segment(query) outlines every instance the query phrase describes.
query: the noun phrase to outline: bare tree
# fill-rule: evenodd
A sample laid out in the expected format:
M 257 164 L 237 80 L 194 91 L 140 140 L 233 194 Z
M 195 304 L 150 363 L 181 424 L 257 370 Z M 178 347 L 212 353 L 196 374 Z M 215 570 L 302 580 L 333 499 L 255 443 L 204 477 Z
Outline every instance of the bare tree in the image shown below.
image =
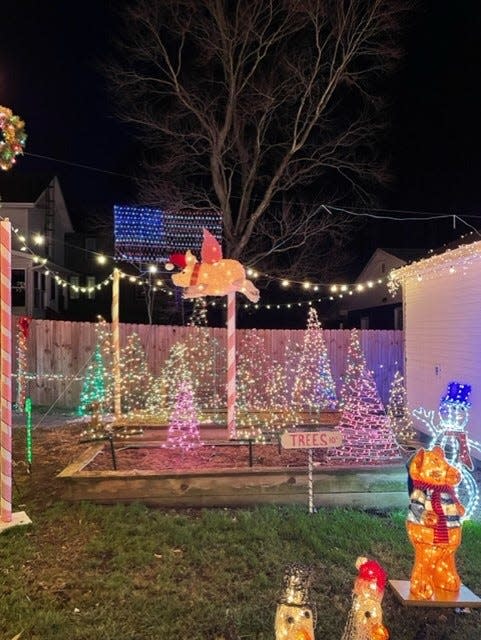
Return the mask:
M 387 182 L 386 164 L 379 152 L 379 135 L 385 123 L 382 78 L 400 55 L 396 41 L 399 25 L 408 0 L 137 0 L 126 10 L 118 57 L 107 69 L 118 98 L 119 113 L 123 120 L 136 126 L 146 151 L 139 180 L 143 201 L 177 207 L 213 208 L 223 213 L 226 255 L 256 264 L 275 264 L 289 271 L 294 253 L 301 257 L 294 265 L 305 264 L 313 272 L 319 261 L 312 262 L 310 254 L 324 253 L 329 245 L 338 247 L 345 234 L 346 220 L 318 205 L 356 199 L 369 200 L 373 184 Z

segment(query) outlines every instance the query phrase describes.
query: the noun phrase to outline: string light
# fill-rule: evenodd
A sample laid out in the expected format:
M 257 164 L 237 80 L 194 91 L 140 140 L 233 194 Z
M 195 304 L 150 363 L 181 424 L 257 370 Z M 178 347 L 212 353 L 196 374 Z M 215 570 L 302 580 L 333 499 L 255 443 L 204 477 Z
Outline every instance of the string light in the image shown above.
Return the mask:
M 89 294 L 96 290 L 100 291 L 111 284 L 113 277 L 113 272 L 94 286 L 82 287 L 67 280 L 54 270 L 51 265 L 47 267 L 48 259 L 40 256 L 27 246 L 25 236 L 19 233 L 18 229 L 12 229 L 21 245 L 20 250 L 30 254 L 34 264 L 40 265 L 40 272 L 54 277 L 58 285 L 73 291 L 77 294 Z M 337 298 L 342 300 L 344 292 L 352 296 L 352 292 L 361 293 L 368 287 L 385 284 L 386 280 L 378 279 L 376 283 L 338 284 L 331 285 L 320 283 L 315 284 L 307 281 L 292 281 L 284 278 L 278 281 L 281 287 L 287 288 L 293 285 L 299 285 L 303 291 L 318 291 L 322 288 L 329 288 L 331 293 L 338 293 Z M 315 303 L 331 301 L 335 300 L 336 296 L 328 295 L 307 300 L 300 300 L 287 303 L 258 303 L 254 304 L 246 303 L 238 307 L 250 311 L 290 309 L 294 306 L 310 306 Z M 145 286 L 152 286 L 152 282 L 147 278 L 128 274 L 120 269 L 120 277 L 128 282 Z M 158 280 L 154 285 L 169 296 L 173 296 L 173 292 L 162 280 Z M 275 278 L 252 269 L 246 270 L 252 278 L 259 278 L 263 277 L 270 280 L 278 280 Z M 98 264 L 104 265 L 109 261 L 106 255 L 96 253 L 95 258 Z M 150 265 L 148 271 L 151 275 L 156 273 L 157 265 Z M 208 303 L 212 307 L 217 305 L 214 300 Z
M 470 244 L 462 245 L 455 249 L 448 250 L 443 253 L 431 256 L 391 271 L 388 282 L 388 288 L 392 295 L 397 291 L 399 287 L 409 280 L 415 278 L 420 282 L 425 278 L 430 279 L 439 278 L 455 272 L 455 267 L 463 272 L 481 260 L 481 240 Z

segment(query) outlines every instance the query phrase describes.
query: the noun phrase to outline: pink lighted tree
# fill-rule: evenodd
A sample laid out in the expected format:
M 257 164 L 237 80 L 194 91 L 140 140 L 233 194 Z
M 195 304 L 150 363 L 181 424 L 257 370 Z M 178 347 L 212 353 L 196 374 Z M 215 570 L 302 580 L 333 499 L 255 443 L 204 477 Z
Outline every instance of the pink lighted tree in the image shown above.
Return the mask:
M 392 462 L 400 460 L 400 450 L 386 414 L 372 374 L 367 367 L 361 348 L 357 331 L 352 331 L 349 352 L 354 356 L 348 364 L 347 372 L 349 375 L 345 377 L 343 388 L 343 406 L 339 428 L 343 436 L 343 445 L 339 448 L 327 450 L 326 459 L 333 462 L 360 464 L 387 462 Z
M 194 403 L 194 397 L 192 385 L 189 381 L 185 380 L 180 383 L 176 398 L 174 409 L 171 416 L 165 447 L 170 448 L 175 448 L 187 451 L 202 445 L 200 438 L 199 428 Z

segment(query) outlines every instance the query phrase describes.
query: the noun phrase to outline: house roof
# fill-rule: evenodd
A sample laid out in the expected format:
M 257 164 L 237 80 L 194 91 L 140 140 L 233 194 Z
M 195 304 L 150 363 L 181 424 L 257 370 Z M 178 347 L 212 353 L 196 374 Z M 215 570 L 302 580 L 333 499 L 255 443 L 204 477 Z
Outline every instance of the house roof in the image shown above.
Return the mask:
M 385 252 L 396 257 L 405 262 L 408 263 L 426 256 L 427 252 L 425 248 L 421 249 L 409 248 L 386 248 L 382 247 L 381 249 Z
M 463 268 L 467 267 L 475 262 L 481 262 L 481 241 L 477 241 L 463 244 L 454 249 L 448 249 L 441 253 L 436 253 L 430 256 L 394 270 L 391 275 L 394 286 L 407 280 L 414 277 L 420 279 L 427 275 L 440 275 L 444 276 L 446 273 L 455 274 L 459 267 Z
M 38 173 L 19 173 L 13 171 L 9 172 L 0 172 L 0 200 L 3 202 L 20 203 L 36 203 L 39 198 L 54 178 L 54 174 Z

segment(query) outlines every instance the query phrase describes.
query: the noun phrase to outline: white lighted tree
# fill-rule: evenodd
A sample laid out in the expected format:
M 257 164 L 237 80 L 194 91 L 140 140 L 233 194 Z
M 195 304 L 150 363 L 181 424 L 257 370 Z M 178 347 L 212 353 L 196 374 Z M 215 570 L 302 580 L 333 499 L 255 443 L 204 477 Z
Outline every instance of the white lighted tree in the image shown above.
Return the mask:
M 402 374 L 397 370 L 391 384 L 387 409 L 387 414 L 392 428 L 397 440 L 401 444 L 413 443 L 417 436 L 411 415 L 407 405 L 407 395 Z
M 336 390 L 332 376 L 329 357 L 321 326 L 315 309 L 311 307 L 308 314 L 307 328 L 305 332 L 302 349 L 297 367 L 292 396 L 292 404 L 294 408 L 301 410 L 322 410 L 335 409 L 337 405 Z
M 371 371 L 367 367 L 360 345 L 358 333 L 354 330 L 351 334 L 351 343 L 349 351 L 353 357 L 350 363 L 349 374 L 344 380 L 343 397 L 344 401 L 339 426 L 343 439 L 342 447 L 327 450 L 326 456 L 329 461 L 364 465 L 400 460 L 400 450 L 386 414 Z

